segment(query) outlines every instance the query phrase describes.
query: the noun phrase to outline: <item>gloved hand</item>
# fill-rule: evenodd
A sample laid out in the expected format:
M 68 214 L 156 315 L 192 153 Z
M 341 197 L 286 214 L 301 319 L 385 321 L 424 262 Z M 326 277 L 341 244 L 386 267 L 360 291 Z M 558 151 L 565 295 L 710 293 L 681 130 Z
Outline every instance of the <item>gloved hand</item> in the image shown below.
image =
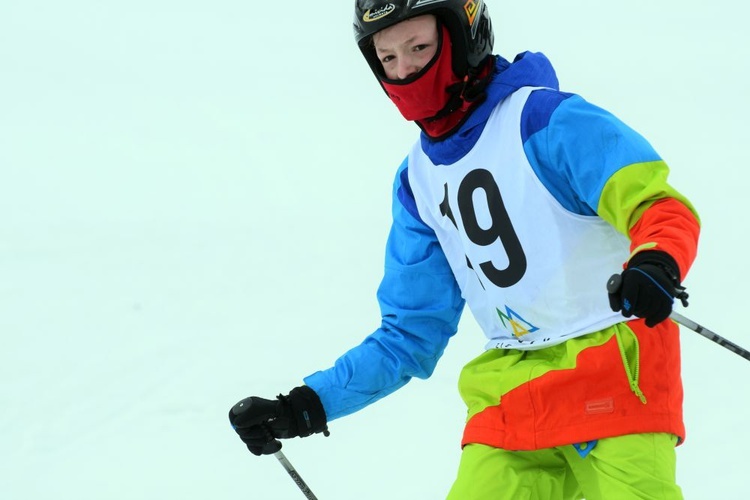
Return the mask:
M 318 395 L 308 386 L 294 388 L 287 396 L 279 395 L 275 401 L 256 397 L 248 397 L 235 404 L 229 412 L 229 419 L 234 429 L 253 454 L 258 455 L 273 454 L 281 449 L 281 443 L 277 440 L 296 437 L 306 437 L 314 433 L 322 432 L 328 437 L 326 414 Z
M 680 284 L 680 278 L 677 264 L 671 256 L 665 252 L 652 250 L 639 252 L 631 258 L 623 272 L 612 276 L 607 283 L 610 305 L 613 311 L 622 311 L 623 316 L 629 318 L 634 315 L 641 318 L 645 318 L 647 327 L 652 327 L 668 318 L 672 311 L 673 302 L 675 297 L 680 299 L 684 306 L 688 305 L 687 301 L 688 295 Z

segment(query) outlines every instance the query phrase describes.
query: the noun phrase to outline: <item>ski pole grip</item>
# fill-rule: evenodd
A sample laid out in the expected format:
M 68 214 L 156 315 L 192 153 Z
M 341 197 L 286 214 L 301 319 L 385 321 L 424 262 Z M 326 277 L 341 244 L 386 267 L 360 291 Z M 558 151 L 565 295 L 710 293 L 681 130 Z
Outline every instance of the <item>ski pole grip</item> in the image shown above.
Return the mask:
M 622 276 L 619 274 L 613 274 L 610 278 L 607 283 L 607 289 L 608 293 L 612 294 L 617 293 L 621 286 L 622 282 Z
M 272 454 L 278 452 L 282 447 L 281 442 L 273 436 L 272 432 L 266 424 L 270 421 L 277 417 L 278 400 L 269 400 L 253 396 L 244 399 L 240 401 L 232 407 L 231 411 L 235 418 L 233 426 L 245 427 L 262 426 L 267 436 L 268 441 L 264 446 L 262 454 Z
M 240 418 L 243 427 L 248 427 L 263 424 L 276 417 L 276 412 L 278 401 L 274 400 L 269 400 L 253 396 L 244 399 L 235 404 L 232 410 L 233 415 Z M 253 415 L 249 417 L 243 418 L 243 414 L 252 411 Z

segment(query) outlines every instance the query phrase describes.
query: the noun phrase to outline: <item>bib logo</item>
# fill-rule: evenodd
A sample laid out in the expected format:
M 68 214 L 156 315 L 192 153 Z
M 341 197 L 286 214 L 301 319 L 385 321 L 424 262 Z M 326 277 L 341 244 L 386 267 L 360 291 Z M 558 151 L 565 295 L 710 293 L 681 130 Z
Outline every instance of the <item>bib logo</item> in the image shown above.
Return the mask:
M 392 2 L 374 10 L 368 9 L 363 16 L 363 22 L 373 22 L 381 19 L 395 11 L 395 6 Z
M 497 313 L 504 327 L 511 330 L 513 334 L 516 338 L 520 339 L 524 336 L 539 330 L 540 329 L 525 320 L 506 305 L 505 308 L 507 313 L 503 313 L 500 309 L 496 309 Z

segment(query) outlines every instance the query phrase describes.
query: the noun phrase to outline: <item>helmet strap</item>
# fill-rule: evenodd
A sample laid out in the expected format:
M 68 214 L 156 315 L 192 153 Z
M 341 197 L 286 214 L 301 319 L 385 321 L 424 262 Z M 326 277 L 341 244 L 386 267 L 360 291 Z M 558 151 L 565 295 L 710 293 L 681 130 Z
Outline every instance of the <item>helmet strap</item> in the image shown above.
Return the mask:
M 473 110 L 486 99 L 486 89 L 492 77 L 495 60 L 495 56 L 489 56 L 480 68 L 473 68 L 463 81 L 456 85 L 452 92 L 452 96 L 444 109 L 434 116 L 423 120 L 416 120 L 417 124 L 429 138 L 435 141 L 443 140 L 458 130 L 468 118 Z

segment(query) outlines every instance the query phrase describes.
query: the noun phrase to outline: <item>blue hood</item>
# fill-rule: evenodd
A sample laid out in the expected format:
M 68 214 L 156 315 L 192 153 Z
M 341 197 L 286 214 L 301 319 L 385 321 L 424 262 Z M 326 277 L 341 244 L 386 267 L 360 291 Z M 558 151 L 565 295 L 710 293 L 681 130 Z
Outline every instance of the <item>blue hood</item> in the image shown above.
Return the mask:
M 423 132 L 421 136 L 422 149 L 435 164 L 451 164 L 456 162 L 471 150 L 480 136 L 491 113 L 498 103 L 521 87 L 528 86 L 546 87 L 558 90 L 559 84 L 554 70 L 549 60 L 541 53 L 525 52 L 516 56 L 512 64 L 498 55 L 493 77 L 486 90 L 487 96 L 485 101 L 472 111 L 471 115 L 456 133 L 441 141 L 433 141 Z

